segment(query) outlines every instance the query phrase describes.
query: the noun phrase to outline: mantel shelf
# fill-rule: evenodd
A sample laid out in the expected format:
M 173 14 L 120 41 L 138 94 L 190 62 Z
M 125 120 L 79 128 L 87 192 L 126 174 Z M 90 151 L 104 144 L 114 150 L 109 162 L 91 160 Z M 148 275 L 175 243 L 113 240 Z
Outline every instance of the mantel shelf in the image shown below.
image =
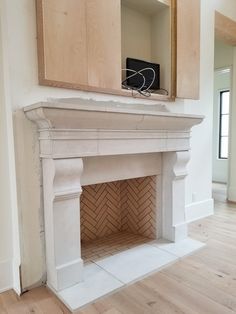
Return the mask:
M 193 126 L 202 122 L 204 116 L 169 112 L 164 105 L 150 105 L 128 104 L 116 102 L 105 102 L 92 100 L 72 99 L 47 102 L 42 102 L 23 108 L 26 114 L 29 119 L 34 121 L 38 124 L 39 128 L 60 129 L 103 129 L 126 130 L 188 130 Z
M 127 104 L 115 102 L 102 102 L 91 100 L 74 99 L 60 100 L 55 101 L 41 102 L 24 108 L 26 116 L 37 124 L 40 132 L 40 141 L 41 157 L 50 158 L 66 158 L 89 156 L 146 153 L 173 151 L 181 151 L 190 149 L 189 142 L 191 128 L 196 125 L 202 122 L 203 116 L 176 113 L 169 112 L 164 105 L 149 105 Z

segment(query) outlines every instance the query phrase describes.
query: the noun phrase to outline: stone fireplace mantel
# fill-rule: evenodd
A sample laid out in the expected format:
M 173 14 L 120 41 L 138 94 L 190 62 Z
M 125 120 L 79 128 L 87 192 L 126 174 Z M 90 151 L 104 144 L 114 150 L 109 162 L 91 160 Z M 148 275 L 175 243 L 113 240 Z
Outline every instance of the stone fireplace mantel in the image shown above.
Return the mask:
M 189 140 L 191 128 L 195 125 L 201 123 L 203 117 L 201 116 L 171 113 L 164 110 L 164 106 L 146 106 L 147 108 L 138 105 L 134 108 L 129 108 L 129 106 L 124 104 L 99 102 L 93 101 L 83 104 L 83 100 L 77 103 L 70 102 L 43 102 L 24 108 L 25 112 L 28 118 L 37 123 L 40 135 L 40 152 L 42 158 L 63 158 L 112 155 L 161 152 L 172 151 L 189 150 Z
M 125 165 L 127 170 L 124 179 L 134 176 L 151 175 L 161 175 L 162 237 L 172 241 L 178 241 L 187 238 L 187 228 L 185 218 L 185 194 L 184 179 L 187 175 L 186 166 L 189 160 L 190 140 L 191 128 L 202 122 L 203 116 L 180 114 L 168 112 L 163 105 L 131 105 L 112 102 L 103 102 L 72 99 L 43 102 L 23 108 L 29 119 L 37 124 L 39 131 L 40 155 L 42 159 L 43 175 L 44 203 L 47 268 L 47 283 L 55 292 L 74 285 L 83 280 L 83 261 L 81 257 L 80 224 L 80 196 L 82 192 L 82 184 L 81 180 L 84 171 L 86 175 L 83 182 L 92 184 L 97 183 L 95 178 L 100 176 L 100 182 L 106 182 L 105 178 L 116 179 L 121 174 L 114 168 Z M 92 159 L 98 157 L 108 158 L 102 162 L 96 162 L 90 171 L 83 169 L 84 159 Z M 126 163 L 125 156 L 130 157 L 134 161 L 139 160 L 139 164 L 134 172 Z M 158 164 L 155 158 L 157 152 L 162 154 L 160 169 L 157 172 Z M 115 163 L 107 163 L 112 157 L 116 158 Z

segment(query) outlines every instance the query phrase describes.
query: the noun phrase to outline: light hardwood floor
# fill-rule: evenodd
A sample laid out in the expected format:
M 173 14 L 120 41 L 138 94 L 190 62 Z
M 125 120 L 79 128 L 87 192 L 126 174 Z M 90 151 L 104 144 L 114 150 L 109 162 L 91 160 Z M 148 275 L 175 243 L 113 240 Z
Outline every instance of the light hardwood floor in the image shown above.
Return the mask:
M 207 246 L 193 255 L 185 258 L 177 263 L 149 277 L 121 290 L 114 294 L 102 299 L 78 312 L 82 314 L 135 314 L 152 313 L 158 314 L 183 313 L 190 314 L 194 313 L 207 314 L 213 314 L 236 313 L 236 205 L 217 202 L 215 215 L 191 224 L 190 227 L 190 235 L 194 238 L 207 243 Z M 15 295 L 13 291 L 7 292 L 0 295 L 0 313 L 22 314 L 29 313 L 51 314 L 70 313 L 46 288 L 42 287 L 26 293 L 20 298 Z

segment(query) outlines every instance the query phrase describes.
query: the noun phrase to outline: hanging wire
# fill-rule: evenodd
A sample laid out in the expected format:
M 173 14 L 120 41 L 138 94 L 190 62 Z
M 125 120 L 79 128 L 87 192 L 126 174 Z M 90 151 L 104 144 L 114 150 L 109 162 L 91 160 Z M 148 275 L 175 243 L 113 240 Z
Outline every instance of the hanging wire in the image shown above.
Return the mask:
M 156 78 L 156 74 L 153 68 L 148 67 L 138 71 L 131 69 L 125 68 L 121 70 L 123 71 L 127 71 L 132 72 L 132 74 L 125 78 L 122 82 L 122 87 L 128 90 L 130 90 L 132 91 L 132 95 L 135 96 L 134 91 L 138 91 L 136 95 L 141 94 L 141 95 L 146 97 L 150 97 L 152 92 L 151 88 Z M 134 87 L 127 85 L 127 81 L 131 78 L 132 78 L 138 75 L 141 76 L 143 80 L 143 82 L 141 86 L 139 87 Z M 146 78 L 144 74 L 142 73 L 146 71 L 152 71 L 153 73 L 153 78 L 151 82 L 147 87 L 146 85 Z M 162 89 L 158 89 L 165 91 L 166 95 L 168 95 L 168 91 L 166 89 L 160 88 Z

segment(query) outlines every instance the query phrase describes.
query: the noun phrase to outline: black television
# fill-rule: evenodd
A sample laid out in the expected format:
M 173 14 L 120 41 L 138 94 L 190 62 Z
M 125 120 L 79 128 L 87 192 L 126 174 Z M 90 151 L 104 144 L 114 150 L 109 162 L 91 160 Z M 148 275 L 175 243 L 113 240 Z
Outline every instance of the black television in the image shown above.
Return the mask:
M 138 74 L 132 77 L 128 78 L 131 75 L 135 73 L 133 71 L 139 71 L 142 70 L 146 68 L 150 68 L 154 70 L 155 74 L 155 80 L 153 81 L 154 74 L 152 70 L 148 70 L 142 71 L 142 74 L 145 78 L 146 83 L 144 87 L 142 89 L 144 90 L 148 88 L 148 86 L 150 90 L 159 90 L 160 88 L 160 64 L 153 63 L 142 60 L 131 58 L 127 58 L 126 61 L 126 77 L 127 77 L 126 81 L 126 85 L 132 88 L 136 89 L 140 89 L 142 86 L 144 81 L 142 76 Z M 132 71 L 128 71 L 130 70 L 134 70 Z

